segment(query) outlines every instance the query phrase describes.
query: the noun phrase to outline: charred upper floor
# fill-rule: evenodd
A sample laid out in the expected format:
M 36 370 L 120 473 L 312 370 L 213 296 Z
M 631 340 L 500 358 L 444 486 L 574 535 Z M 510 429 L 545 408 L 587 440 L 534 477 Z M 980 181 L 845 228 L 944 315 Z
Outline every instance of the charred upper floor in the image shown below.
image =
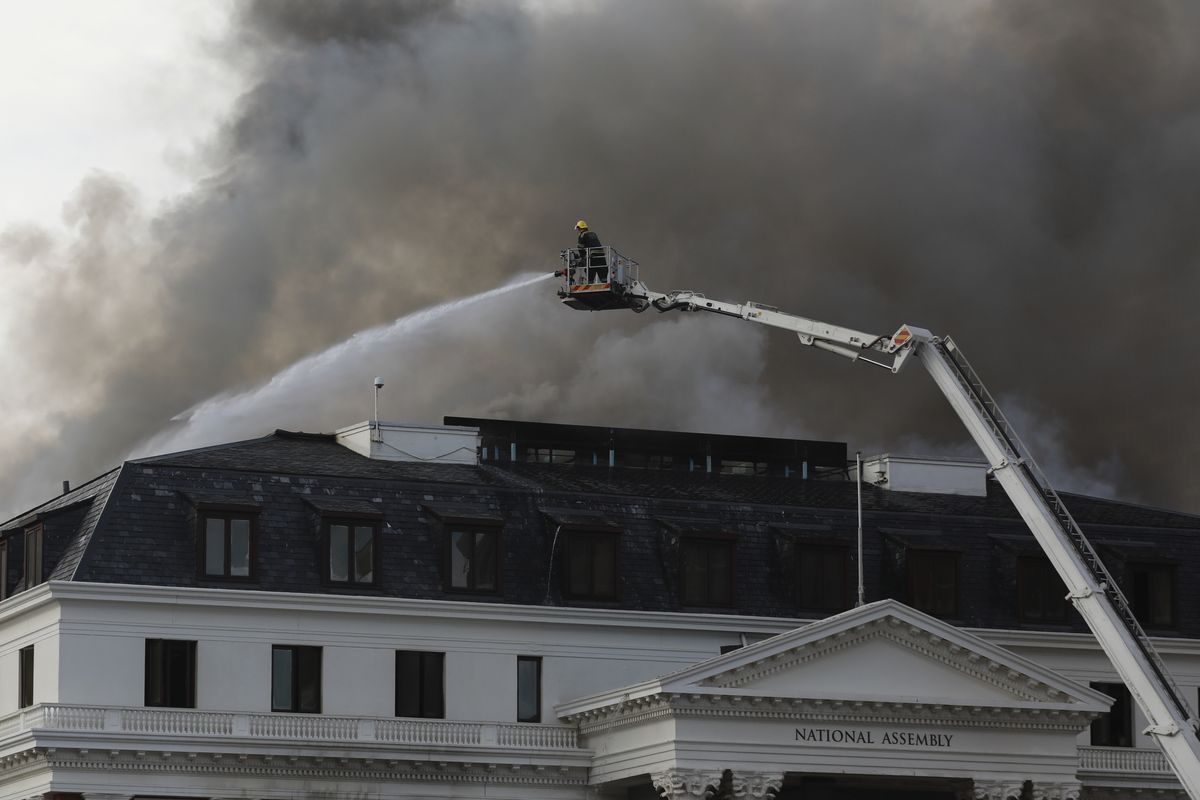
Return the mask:
M 858 571 L 856 497 L 841 444 L 456 419 L 446 423 L 479 428 L 478 454 L 470 464 L 387 461 L 359 455 L 330 435 L 277 432 L 264 438 L 133 461 L 0 526 L 4 597 L 47 580 L 226 588 L 656 611 L 691 611 L 794 618 L 822 616 L 853 605 Z M 863 486 L 863 569 L 867 600 L 894 598 L 966 626 L 1084 631 L 1082 623 L 1062 599 L 1064 590 L 1006 497 L 989 480 L 985 496 L 906 492 Z M 1200 517 L 1077 496 L 1065 498 L 1151 633 L 1200 638 Z

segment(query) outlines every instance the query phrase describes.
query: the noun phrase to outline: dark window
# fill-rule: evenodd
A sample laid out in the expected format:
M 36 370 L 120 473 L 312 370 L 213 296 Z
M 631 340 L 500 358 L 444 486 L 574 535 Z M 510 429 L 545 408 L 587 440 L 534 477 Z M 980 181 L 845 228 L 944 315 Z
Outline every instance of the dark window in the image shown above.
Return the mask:
M 719 653 L 722 655 L 738 650 L 746 646 L 742 644 L 733 644 L 731 645 L 721 645 L 719 648 Z
M 450 587 L 454 589 L 485 592 L 493 592 L 497 590 L 498 578 L 497 573 L 498 531 L 494 529 L 452 529 L 449 534 L 449 549 Z
M 200 525 L 202 533 L 201 574 L 207 577 L 248 578 L 252 576 L 252 563 L 254 518 L 245 514 L 230 514 L 206 513 L 201 516 Z
M 1130 694 L 1126 686 L 1121 683 L 1094 682 L 1090 684 L 1092 688 L 1116 699 L 1109 712 L 1103 714 L 1091 723 L 1091 744 L 1097 746 L 1122 747 L 1133 747 L 1132 707 Z
M 153 707 L 195 708 L 196 666 L 196 641 L 147 639 L 145 643 L 145 706 Z
M 525 455 L 525 460 L 532 463 L 555 464 L 572 464 L 576 462 L 577 455 L 575 450 L 544 448 L 532 448 L 526 448 Z
M 1069 603 L 1065 598 L 1068 590 L 1048 559 L 1043 556 L 1026 556 L 1018 558 L 1018 608 L 1019 616 L 1022 621 L 1040 622 L 1064 622 L 1067 618 Z
M 909 604 L 919 610 L 935 616 L 952 617 L 957 616 L 958 580 L 958 566 L 959 558 L 958 553 L 911 550 L 907 554 L 907 567 Z
M 567 568 L 567 597 L 578 599 L 609 600 L 616 598 L 616 564 L 619 535 L 614 532 L 591 532 L 576 531 L 569 533 L 566 544 Z
M 284 646 L 274 645 L 272 653 L 272 711 L 308 713 L 321 713 L 321 667 L 322 651 L 321 647 L 301 646 Z
M 725 539 L 685 538 L 681 542 L 682 565 L 682 603 L 688 606 L 729 606 L 732 602 L 733 565 L 733 541 Z
M 43 539 L 43 526 L 39 524 L 27 528 L 25 532 L 24 547 L 25 552 L 24 563 L 24 584 L 26 589 L 30 588 L 43 582 L 43 563 L 42 559 Z
M 34 683 L 34 646 L 30 645 L 19 650 L 19 707 L 24 708 L 33 705 Z
M 720 474 L 727 475 L 767 475 L 770 467 L 766 461 L 749 461 L 722 459 L 720 463 Z
M 797 578 L 797 598 L 799 608 L 824 611 L 839 611 L 848 608 L 847 577 L 850 563 L 848 547 L 839 545 L 809 545 L 797 546 L 798 573 Z
M 8 596 L 8 539 L 0 540 L 0 600 L 5 600 Z
M 1126 584 L 1130 606 L 1139 622 L 1146 628 L 1169 628 L 1175 626 L 1175 581 L 1176 573 L 1173 565 L 1165 564 L 1145 564 L 1131 563 L 1126 566 Z
M 435 652 L 396 651 L 396 717 L 444 718 L 444 654 Z
M 518 656 L 517 693 L 518 721 L 536 723 L 541 721 L 541 679 L 542 661 L 541 657 Z
M 674 468 L 674 457 L 670 455 L 638 453 L 623 453 L 621 457 L 621 466 L 628 468 L 655 470 L 668 470 Z
M 376 584 L 378 557 L 378 525 L 373 522 L 337 520 L 325 521 L 325 529 L 328 545 L 328 568 L 326 577 L 329 582 L 368 585 Z

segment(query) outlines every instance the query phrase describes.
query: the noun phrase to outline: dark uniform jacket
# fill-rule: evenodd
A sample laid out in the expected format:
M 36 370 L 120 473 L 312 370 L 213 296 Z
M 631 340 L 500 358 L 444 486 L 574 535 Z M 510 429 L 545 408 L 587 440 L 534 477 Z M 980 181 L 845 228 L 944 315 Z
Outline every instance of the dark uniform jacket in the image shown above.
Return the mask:
M 587 248 L 598 248 L 602 246 L 599 238 L 597 234 L 590 230 L 585 229 L 579 233 L 578 238 L 579 252 L 581 260 L 585 257 Z M 605 260 L 602 252 L 592 253 L 590 266 L 601 266 L 605 265 Z

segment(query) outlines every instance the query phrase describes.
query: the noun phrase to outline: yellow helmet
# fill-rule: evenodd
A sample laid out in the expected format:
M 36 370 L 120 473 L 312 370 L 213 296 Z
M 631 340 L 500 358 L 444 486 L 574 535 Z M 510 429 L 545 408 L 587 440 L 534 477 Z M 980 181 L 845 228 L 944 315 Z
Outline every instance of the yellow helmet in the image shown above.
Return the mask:
M 585 220 L 581 219 L 576 222 L 575 229 L 580 231 L 588 229 L 588 226 Z

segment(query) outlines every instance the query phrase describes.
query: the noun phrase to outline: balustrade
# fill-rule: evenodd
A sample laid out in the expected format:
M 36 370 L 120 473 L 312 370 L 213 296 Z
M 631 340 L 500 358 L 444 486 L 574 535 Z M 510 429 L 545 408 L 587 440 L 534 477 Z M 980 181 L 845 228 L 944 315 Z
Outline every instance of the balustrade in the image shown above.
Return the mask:
M 1113 747 L 1086 746 L 1079 748 L 1081 772 L 1122 773 L 1148 775 L 1154 774 L 1168 776 L 1173 774 L 1161 750 L 1152 749 Z
M 148 734 L 164 737 L 246 737 L 278 740 L 336 742 L 374 741 L 417 746 L 480 746 L 506 749 L 573 750 L 578 748 L 576 730 L 565 726 L 493 723 L 427 719 L 352 717 L 301 714 L 218 712 L 185 709 L 84 706 L 41 704 L 0 718 L 0 740 L 28 731 L 51 731 Z

